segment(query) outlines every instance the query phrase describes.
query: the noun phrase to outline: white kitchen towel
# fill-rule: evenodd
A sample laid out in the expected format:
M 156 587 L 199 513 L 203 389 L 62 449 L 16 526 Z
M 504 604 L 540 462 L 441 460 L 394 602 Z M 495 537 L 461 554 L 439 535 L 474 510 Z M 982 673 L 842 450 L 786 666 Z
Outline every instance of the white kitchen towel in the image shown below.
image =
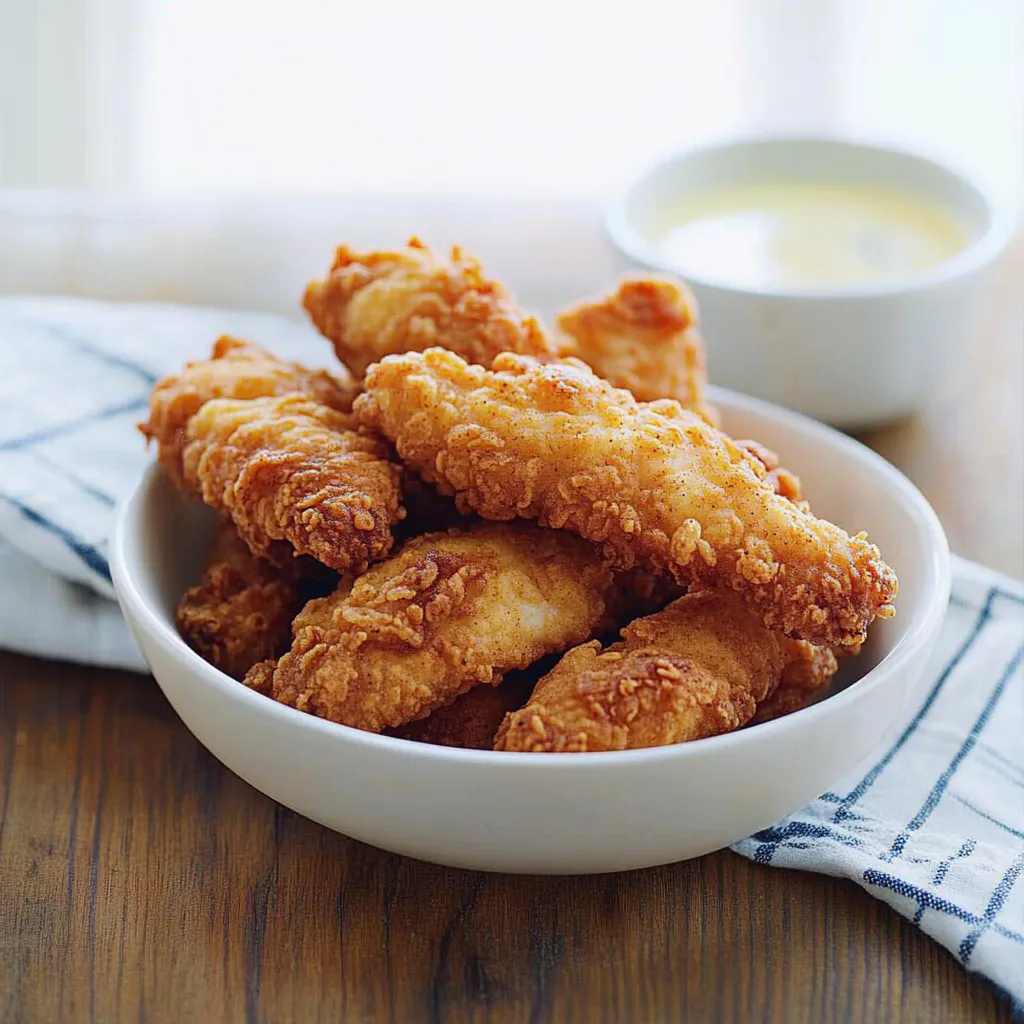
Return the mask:
M 954 557 L 952 593 L 945 624 L 916 697 L 914 713 L 902 730 L 873 754 L 869 761 L 798 813 L 737 844 L 733 849 L 760 864 L 809 870 L 849 878 L 898 911 L 947 948 L 969 970 L 980 973 L 1005 990 L 1024 1012 L 1024 765 L 1024 585 Z
M 1024 587 L 963 560 L 954 560 L 953 592 L 944 630 L 919 692 L 919 706 L 907 726 L 864 766 L 796 815 L 736 845 L 735 850 L 759 863 L 817 871 L 850 878 L 906 916 L 950 950 L 970 970 L 981 973 L 1024 1004 L 1024 624 Z M 148 459 L 135 424 L 142 416 L 152 382 L 190 358 L 205 356 L 219 333 L 233 333 L 266 343 L 281 354 L 322 365 L 332 362 L 328 345 L 302 322 L 271 314 L 153 305 L 112 305 L 77 299 L 0 298 L 0 647 L 86 663 L 143 669 L 144 663 L 113 603 L 107 554 L 114 503 L 130 489 Z
M 0 297 L 0 536 L 61 578 L 81 583 L 106 597 L 114 597 L 106 555 L 113 506 L 137 479 L 148 457 L 135 425 L 144 417 L 152 383 L 190 359 L 208 357 L 213 340 L 225 332 L 263 343 L 281 355 L 323 365 L 335 360 L 329 345 L 304 321 L 273 314 L 154 304 L 112 304 L 73 298 Z
M 4 540 L 0 539 L 0 648 L 53 659 L 146 672 L 148 667 L 115 602 L 80 583 L 61 577 Z

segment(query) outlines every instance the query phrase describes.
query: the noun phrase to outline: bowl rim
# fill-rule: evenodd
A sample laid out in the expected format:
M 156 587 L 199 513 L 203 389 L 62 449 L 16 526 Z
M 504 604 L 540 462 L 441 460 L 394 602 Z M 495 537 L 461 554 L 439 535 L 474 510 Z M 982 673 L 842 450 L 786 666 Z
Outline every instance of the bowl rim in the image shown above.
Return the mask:
M 690 160 L 731 152 L 755 151 L 764 147 L 840 147 L 869 154 L 873 158 L 894 156 L 945 175 L 974 196 L 987 213 L 988 226 L 956 254 L 921 271 L 888 280 L 817 288 L 794 286 L 744 286 L 713 276 L 707 277 L 689 270 L 682 274 L 688 284 L 734 296 L 752 296 L 813 302 L 847 299 L 867 299 L 925 291 L 968 275 L 997 259 L 1013 237 L 1015 222 L 1010 205 L 997 197 L 992 189 L 981 184 L 975 177 L 946 159 L 912 148 L 871 139 L 826 133 L 757 133 L 686 147 L 648 164 L 605 206 L 604 232 L 618 252 L 645 268 L 679 276 L 681 272 L 659 256 L 653 244 L 634 227 L 627 208 L 637 193 L 648 187 L 654 175 L 670 167 L 682 166 Z
M 126 552 L 129 533 L 141 523 L 141 506 L 163 473 L 158 463 L 152 460 L 131 493 L 117 507 L 111 545 L 112 582 L 126 619 L 178 663 L 181 671 L 191 673 L 229 698 L 249 705 L 255 711 L 278 718 L 282 725 L 318 731 L 342 741 L 404 756 L 476 765 L 498 765 L 514 771 L 517 764 L 524 770 L 543 764 L 553 771 L 572 771 L 588 767 L 638 765 L 692 758 L 773 738 L 796 738 L 825 716 L 840 714 L 853 702 L 863 700 L 918 656 L 945 614 L 951 587 L 951 560 L 946 536 L 933 508 L 904 474 L 863 444 L 809 417 L 737 392 L 711 387 L 709 396 L 719 404 L 774 418 L 866 463 L 897 488 L 929 544 L 922 591 L 927 596 L 911 611 L 906 631 L 876 666 L 837 693 L 791 714 L 752 727 L 680 744 L 621 751 L 584 752 L 571 756 L 445 747 L 367 732 L 301 712 L 250 689 L 206 662 L 184 642 L 173 626 L 144 599 L 135 578 L 141 566 L 131 564 Z

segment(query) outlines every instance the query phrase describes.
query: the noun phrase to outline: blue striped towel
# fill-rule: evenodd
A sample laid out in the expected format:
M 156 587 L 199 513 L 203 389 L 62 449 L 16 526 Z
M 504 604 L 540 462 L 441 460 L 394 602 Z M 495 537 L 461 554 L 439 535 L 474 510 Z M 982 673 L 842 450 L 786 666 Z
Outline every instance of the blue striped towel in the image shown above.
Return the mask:
M 848 877 L 897 910 L 946 947 L 967 969 L 983 974 L 1024 1005 L 1024 586 L 975 565 L 956 559 L 948 619 L 918 698 L 921 704 L 905 729 L 866 764 L 802 811 L 736 845 L 735 850 L 759 863 Z M 273 315 L 153 305 L 113 305 L 69 299 L 0 298 L 0 647 L 71 660 L 145 670 L 145 665 L 113 603 L 106 549 L 114 504 L 134 483 L 148 458 L 134 426 L 143 413 L 152 381 L 191 358 L 204 356 L 218 333 L 233 333 L 266 343 L 282 354 L 317 364 L 327 361 L 326 345 L 304 323 Z
M 148 458 L 135 424 L 144 417 L 150 388 L 157 379 L 178 369 L 186 359 L 208 357 L 213 339 L 225 332 L 260 341 L 281 355 L 322 366 L 331 349 L 306 322 L 272 314 L 153 304 L 110 304 L 71 298 L 2 297 L 0 305 L 0 647 L 82 662 L 145 670 L 145 663 L 114 605 L 108 558 L 108 543 L 114 504 L 133 487 Z M 66 624 L 60 631 L 51 628 L 55 617 Z

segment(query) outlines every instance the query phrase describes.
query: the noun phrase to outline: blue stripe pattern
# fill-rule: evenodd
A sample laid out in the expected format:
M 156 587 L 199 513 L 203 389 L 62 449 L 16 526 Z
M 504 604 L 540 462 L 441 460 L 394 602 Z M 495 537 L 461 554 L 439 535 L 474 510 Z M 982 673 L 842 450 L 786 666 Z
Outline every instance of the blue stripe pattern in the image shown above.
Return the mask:
M 841 787 L 830 790 L 798 815 L 761 831 L 735 848 L 758 863 L 818 870 L 848 876 L 888 902 L 952 951 L 968 969 L 985 975 L 1014 1000 L 1024 1001 L 1024 884 L 1024 798 L 1024 765 L 1015 759 L 1024 729 L 1024 595 L 995 583 L 975 590 L 961 588 L 950 602 L 950 630 L 955 620 L 958 636 L 939 663 L 928 670 L 933 681 L 902 731 L 871 765 Z M 921 774 L 921 763 L 928 763 L 933 774 Z
M 949 900 L 925 889 L 916 886 L 897 876 L 870 868 L 864 875 L 864 884 L 889 890 L 897 894 L 914 900 L 931 910 L 939 911 L 965 923 L 977 926 L 991 927 L 1002 936 L 1024 946 L 1024 935 L 995 922 L 995 917 L 1009 893 L 1016 875 L 1009 881 L 1005 876 L 1000 883 L 1000 897 L 994 910 L 991 899 L 985 913 L 991 910 L 990 920 L 980 915 L 973 914 Z
M 954 798 L 962 805 L 991 823 L 998 828 L 1019 839 L 1024 840 L 1024 830 L 1018 830 L 981 809 L 976 806 L 965 798 L 955 793 Z
M 151 369 L 116 353 L 96 340 L 87 337 L 63 324 L 54 322 L 48 318 L 32 317 L 31 319 L 22 318 L 22 326 L 28 330 L 41 329 L 48 333 L 51 337 L 60 341 L 76 356 L 88 356 L 107 367 L 125 370 L 137 376 L 141 382 L 147 389 L 153 385 L 158 378 Z
M 111 577 L 108 559 L 98 548 L 81 540 L 65 529 L 47 519 L 25 504 L 7 495 L 0 495 L 1 500 L 16 508 L 23 518 L 56 537 L 87 566 L 99 576 L 109 581 Z
M 49 467 L 73 482 L 82 492 L 109 509 L 113 508 L 116 502 L 114 497 L 46 455 L 41 451 L 33 452 L 33 458 L 40 463 Z
M 1005 767 L 1018 776 L 1021 783 L 1024 784 L 1024 764 L 1016 762 L 1012 760 L 990 746 L 984 743 L 979 743 L 978 747 L 985 755 Z M 1014 777 L 1008 773 L 1007 778 Z
M 941 884 L 947 873 L 949 868 L 953 861 L 964 858 L 969 857 L 976 847 L 977 843 L 973 837 L 966 840 L 957 851 L 957 852 L 943 859 L 940 864 L 933 879 L 933 885 L 937 887 Z
M 104 303 L 84 299 L 2 296 L 0 306 L 0 536 L 58 574 L 66 574 L 110 597 L 110 573 L 104 543 L 95 540 L 109 535 L 113 506 L 133 485 L 149 458 L 133 424 L 143 417 L 152 384 L 190 359 L 205 357 L 219 334 L 233 334 L 267 344 L 285 357 L 323 365 L 330 350 L 306 322 L 276 314 L 166 305 Z
M 952 778 L 975 745 L 978 737 L 988 722 L 995 707 L 1005 690 L 1010 678 L 1020 664 L 1024 651 L 1024 644 L 1022 644 L 1000 678 L 984 707 L 981 714 L 972 726 L 967 738 L 961 746 L 952 760 L 940 776 L 918 813 L 913 817 L 893 843 L 888 854 L 882 858 L 889 861 L 900 855 L 905 847 L 911 832 L 917 831 L 934 811 L 938 805 Z
M 944 669 L 919 710 L 900 737 L 887 753 L 843 799 L 832 821 L 839 822 L 848 816 L 850 807 L 857 803 L 873 785 L 898 752 L 905 746 L 929 712 L 953 673 L 981 635 L 985 625 L 991 614 L 992 603 L 997 593 L 996 588 L 991 588 L 977 617 L 972 631 L 964 643 Z
M 854 817 L 853 807 L 871 788 L 896 755 L 912 737 L 941 693 L 948 680 L 978 639 L 991 614 L 992 603 L 997 593 L 996 588 L 991 588 L 976 618 L 972 631 L 942 672 L 918 712 L 895 743 L 887 752 L 847 795 L 841 798 L 829 793 L 830 801 L 839 805 L 831 820 L 835 825 Z M 789 837 L 769 835 L 771 829 L 765 832 L 756 834 L 753 838 L 758 839 L 765 835 L 764 845 L 755 852 L 755 859 L 760 863 L 770 863 L 779 844 Z
M 88 414 L 70 421 L 65 422 L 12 439 L 0 442 L 0 452 L 20 451 L 77 431 L 84 427 L 129 413 L 140 412 L 146 408 L 147 403 L 144 398 L 136 398 Z
M 993 892 L 981 922 L 962 942 L 958 951 L 961 959 L 965 966 L 968 964 L 982 934 L 994 925 L 996 917 L 1024 868 L 1024 851 L 1014 861 Z M 1017 935 L 1018 941 L 1024 942 L 1024 936 Z

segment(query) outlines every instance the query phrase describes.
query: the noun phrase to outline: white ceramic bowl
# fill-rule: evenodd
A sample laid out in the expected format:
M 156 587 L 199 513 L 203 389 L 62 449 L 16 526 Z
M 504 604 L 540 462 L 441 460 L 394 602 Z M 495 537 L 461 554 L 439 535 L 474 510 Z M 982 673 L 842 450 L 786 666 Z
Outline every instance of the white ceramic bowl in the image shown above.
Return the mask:
M 982 189 L 957 172 L 930 159 L 892 149 L 827 138 L 762 138 L 717 145 L 681 153 L 644 172 L 607 210 L 607 231 L 626 264 L 673 272 L 654 244 L 667 207 L 690 191 L 725 185 L 750 185 L 772 181 L 823 181 L 886 187 L 915 194 L 943 206 L 966 231 L 968 244 L 959 254 L 919 274 L 904 279 L 821 290 L 747 288 L 689 272 L 685 275 L 698 300 L 708 351 L 710 377 L 718 384 L 770 400 L 846 429 L 898 419 L 918 408 L 971 343 L 988 270 L 1009 239 L 1013 221 Z
M 890 726 L 898 723 L 941 625 L 949 593 L 949 554 L 943 530 L 926 500 L 898 471 L 863 446 L 813 421 L 742 396 L 713 390 L 727 429 L 738 437 L 754 437 L 784 454 L 786 464 L 801 475 L 816 512 L 854 530 L 867 529 L 901 577 L 897 618 L 875 626 L 866 652 L 849 664 L 835 694 L 808 709 L 757 727 L 688 744 L 627 752 L 556 755 L 471 751 L 425 745 L 357 731 L 309 716 L 251 691 L 208 665 L 182 642 L 172 623 L 177 598 L 198 576 L 199 560 L 213 524 L 209 510 L 187 501 L 152 467 L 119 512 L 113 545 L 113 579 L 124 612 L 160 686 L 185 724 L 212 753 L 253 786 L 300 813 L 357 839 L 413 857 L 461 867 L 532 873 L 601 872 L 660 864 L 705 854 L 767 826 L 825 791 L 872 750 Z

